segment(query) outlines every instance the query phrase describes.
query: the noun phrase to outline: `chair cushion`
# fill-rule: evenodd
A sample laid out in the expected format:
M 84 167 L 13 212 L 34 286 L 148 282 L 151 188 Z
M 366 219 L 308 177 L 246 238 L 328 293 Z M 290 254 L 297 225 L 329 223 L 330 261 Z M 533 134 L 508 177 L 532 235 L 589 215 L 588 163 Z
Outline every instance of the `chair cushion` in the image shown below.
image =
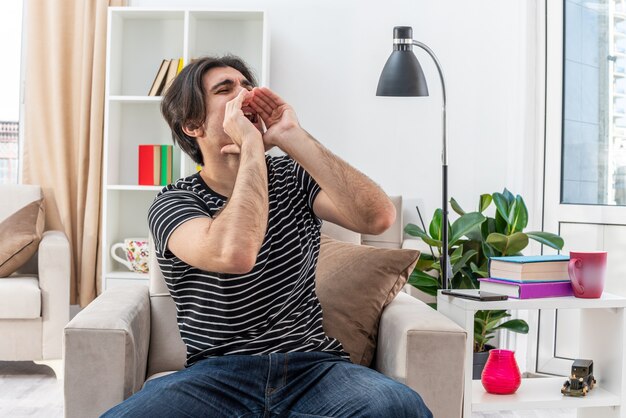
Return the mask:
M 378 248 L 337 241 L 322 234 L 320 253 L 316 277 L 316 291 L 323 310 L 323 326 L 326 334 L 339 340 L 353 363 L 370 366 L 376 349 L 379 322 L 384 307 L 392 301 L 405 284 L 419 257 L 419 251 L 411 250 Z
M 0 280 L 0 319 L 32 319 L 41 317 L 41 293 L 38 284 L 37 278 L 28 276 L 15 276 Z
M 0 277 L 8 277 L 29 260 L 36 252 L 43 233 L 45 219 L 43 205 L 43 198 L 28 204 L 11 215 L 0 223 Z

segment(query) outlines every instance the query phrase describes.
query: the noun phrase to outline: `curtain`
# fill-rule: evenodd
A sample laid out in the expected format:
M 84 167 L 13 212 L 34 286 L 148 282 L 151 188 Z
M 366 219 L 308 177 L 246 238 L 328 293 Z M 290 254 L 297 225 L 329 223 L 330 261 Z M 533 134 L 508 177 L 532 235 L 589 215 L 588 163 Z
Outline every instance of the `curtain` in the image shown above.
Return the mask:
M 72 250 L 72 273 L 70 289 L 70 302 L 84 307 L 96 297 L 99 272 L 100 215 L 101 197 L 107 15 L 107 6 L 124 6 L 127 0 L 26 0 L 24 25 L 26 30 L 26 61 L 24 103 L 24 127 L 23 182 L 27 184 L 40 184 L 43 190 L 46 208 L 46 229 L 62 230 L 67 234 Z

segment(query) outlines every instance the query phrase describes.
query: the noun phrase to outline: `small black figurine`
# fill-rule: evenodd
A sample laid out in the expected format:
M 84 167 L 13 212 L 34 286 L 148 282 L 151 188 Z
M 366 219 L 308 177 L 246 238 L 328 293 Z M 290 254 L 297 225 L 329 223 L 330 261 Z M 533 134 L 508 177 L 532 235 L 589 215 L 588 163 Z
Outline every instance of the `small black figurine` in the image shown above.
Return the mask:
M 587 395 L 588 391 L 593 389 L 596 381 L 593 375 L 593 360 L 576 359 L 572 365 L 570 378 L 566 381 L 561 389 L 561 393 L 564 395 L 578 397 Z

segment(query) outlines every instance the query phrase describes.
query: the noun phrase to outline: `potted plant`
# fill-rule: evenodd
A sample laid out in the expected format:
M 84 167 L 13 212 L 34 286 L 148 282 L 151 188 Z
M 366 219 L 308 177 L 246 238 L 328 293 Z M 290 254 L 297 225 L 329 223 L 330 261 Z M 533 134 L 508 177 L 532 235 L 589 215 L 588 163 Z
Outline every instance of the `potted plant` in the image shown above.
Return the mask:
M 473 368 L 473 379 L 480 379 L 482 371 L 488 358 L 489 351 L 495 347 L 487 343 L 495 337 L 495 332 L 500 329 L 506 329 L 513 332 L 524 334 L 528 333 L 529 327 L 525 320 L 515 319 L 503 321 L 506 318 L 512 316 L 505 310 L 482 310 L 476 312 L 474 319 L 474 345 Z
M 523 232 L 528 222 L 528 210 L 521 195 L 514 196 L 506 187 L 502 193 L 482 194 L 479 199 L 477 212 L 465 212 L 453 197 L 450 201 L 451 207 L 460 217 L 448 225 L 449 247 L 449 257 L 452 268 L 451 287 L 457 289 L 470 289 L 479 287 L 478 277 L 488 277 L 488 265 L 490 257 L 519 255 L 529 245 L 529 238 L 560 251 L 563 247 L 564 241 L 559 235 L 541 231 Z M 423 222 L 422 227 L 409 223 L 405 228 L 406 233 L 422 240 L 431 247 L 431 254 L 423 253 L 409 279 L 408 283 L 427 294 L 436 295 L 438 289 L 442 289 L 440 259 L 442 248 L 442 210 L 437 208 L 427 230 Z M 507 329 L 514 332 L 528 333 L 528 323 L 518 319 L 502 321 L 511 315 L 504 311 L 476 311 L 475 318 L 474 349 L 475 353 L 487 352 L 490 346 L 486 343 L 495 336 L 495 331 L 499 329 Z M 495 212 L 493 217 L 485 215 L 485 211 L 494 203 Z

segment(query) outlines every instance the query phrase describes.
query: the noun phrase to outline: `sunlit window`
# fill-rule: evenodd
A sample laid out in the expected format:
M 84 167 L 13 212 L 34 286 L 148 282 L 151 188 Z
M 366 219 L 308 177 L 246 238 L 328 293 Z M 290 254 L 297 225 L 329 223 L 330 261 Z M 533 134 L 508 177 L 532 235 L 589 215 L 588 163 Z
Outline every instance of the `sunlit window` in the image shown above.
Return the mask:
M 562 186 L 562 203 L 583 204 L 626 205 L 626 3 L 622 0 L 565 0 L 565 11 L 563 115 Z
M 4 40 L 2 44 L 2 64 L 0 68 L 0 184 L 17 183 L 18 179 L 19 153 L 19 138 L 20 126 L 19 122 L 20 106 L 20 77 L 22 26 L 22 0 L 5 0 L 0 3 L 0 39 Z

